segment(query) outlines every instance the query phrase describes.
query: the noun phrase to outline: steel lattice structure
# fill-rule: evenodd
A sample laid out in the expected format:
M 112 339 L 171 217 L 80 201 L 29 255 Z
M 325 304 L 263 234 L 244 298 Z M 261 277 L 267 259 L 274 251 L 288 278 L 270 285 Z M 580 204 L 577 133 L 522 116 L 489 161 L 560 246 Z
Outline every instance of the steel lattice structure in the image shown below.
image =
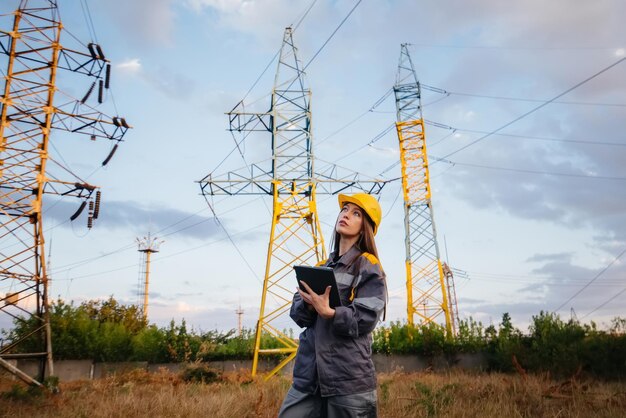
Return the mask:
M 402 44 L 394 92 L 396 101 L 397 118 L 396 127 L 399 141 L 405 218 L 406 275 L 408 324 L 413 324 L 417 315 L 420 323 L 443 322 L 450 336 L 455 328 L 452 306 L 457 304 L 454 292 L 450 293 L 448 283 L 453 280 L 449 268 L 445 271 L 441 261 L 432 207 L 430 179 L 424 123 L 422 115 L 420 86 L 406 44 Z
M 60 180 L 50 171 L 49 162 L 62 166 L 49 155 L 49 147 L 55 130 L 84 134 L 93 139 L 104 138 L 120 142 L 129 127 L 124 118 L 110 118 L 87 104 L 93 92 L 97 90 L 97 101 L 102 104 L 104 92 L 109 87 L 110 65 L 99 45 L 90 43 L 84 52 L 65 48 L 61 43 L 63 29 L 56 0 L 22 0 L 14 14 L 12 28 L 8 30 L 0 30 L 0 50 L 7 62 L 0 102 L 0 287 L 0 315 L 15 319 L 23 318 L 32 325 L 31 333 L 0 347 L 0 365 L 29 383 L 39 385 L 46 374 L 53 375 L 52 346 L 48 307 L 49 278 L 46 269 L 43 226 L 44 195 L 73 196 L 82 200 L 78 210 L 70 219 L 76 219 L 89 202 L 88 227 L 98 215 L 100 203 L 100 194 L 96 187 L 75 176 L 71 181 Z M 60 102 L 57 78 L 61 70 L 89 77 L 93 83 L 87 83 L 83 98 Z M 38 375 L 33 379 L 8 360 L 25 358 L 39 359 Z M 103 164 L 107 163 L 117 148 L 117 143 Z
M 285 31 L 272 93 L 270 111 L 262 113 L 247 113 L 241 110 L 241 103 L 229 113 L 230 131 L 253 131 L 272 132 L 272 162 L 269 171 L 254 163 L 240 172 L 231 172 L 216 180 L 211 174 L 200 181 L 203 195 L 253 195 L 264 194 L 273 196 L 273 211 L 260 311 L 256 334 L 252 374 L 256 375 L 260 354 L 287 353 L 284 360 L 267 375 L 272 376 L 296 356 L 297 342 L 274 325 L 287 317 L 293 295 L 293 264 L 314 264 L 327 258 L 317 212 L 316 195 L 321 194 L 335 194 L 345 190 L 357 189 L 372 193 L 379 193 L 386 181 L 365 178 L 334 165 L 328 165 L 320 174 L 314 170 L 313 142 L 311 126 L 311 94 L 302 65 L 293 42 L 292 30 L 289 26 Z M 266 342 L 265 335 L 271 336 L 273 344 Z

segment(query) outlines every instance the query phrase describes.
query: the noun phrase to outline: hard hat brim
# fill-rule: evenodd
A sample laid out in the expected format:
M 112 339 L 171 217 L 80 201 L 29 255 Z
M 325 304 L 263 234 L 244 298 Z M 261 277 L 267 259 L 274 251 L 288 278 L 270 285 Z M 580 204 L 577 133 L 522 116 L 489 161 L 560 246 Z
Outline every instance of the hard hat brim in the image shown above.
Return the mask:
M 367 209 L 363 207 L 363 203 L 359 199 L 352 196 L 343 194 L 339 194 L 338 199 L 340 210 L 347 203 L 351 203 L 357 206 L 363 210 L 368 216 L 370 220 L 372 220 L 374 234 L 376 234 L 378 227 L 372 216 L 368 213 Z

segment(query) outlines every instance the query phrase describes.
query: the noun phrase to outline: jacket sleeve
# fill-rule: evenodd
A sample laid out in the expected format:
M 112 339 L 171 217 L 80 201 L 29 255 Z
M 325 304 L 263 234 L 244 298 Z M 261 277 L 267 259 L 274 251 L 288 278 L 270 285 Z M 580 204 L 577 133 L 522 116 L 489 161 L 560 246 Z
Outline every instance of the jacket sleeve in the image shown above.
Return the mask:
M 290 311 L 290 316 L 299 327 L 303 328 L 312 326 L 315 322 L 317 314 L 314 310 L 309 309 L 306 302 L 303 301 L 299 293 L 297 291 L 294 295 Z
M 335 334 L 355 338 L 361 335 L 372 332 L 384 311 L 386 303 L 386 289 L 385 274 L 378 262 L 372 263 L 368 260 L 364 260 L 359 271 L 360 278 L 355 290 L 355 297 L 350 305 L 344 306 L 339 306 L 335 308 L 335 315 L 333 321 L 333 330 Z

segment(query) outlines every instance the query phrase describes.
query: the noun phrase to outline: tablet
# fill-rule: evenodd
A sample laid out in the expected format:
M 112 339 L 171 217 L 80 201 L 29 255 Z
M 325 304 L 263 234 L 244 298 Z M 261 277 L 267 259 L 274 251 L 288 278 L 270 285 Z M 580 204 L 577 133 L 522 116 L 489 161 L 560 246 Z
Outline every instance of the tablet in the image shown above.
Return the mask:
M 334 308 L 341 305 L 338 289 L 333 270 L 332 268 L 326 267 L 298 266 L 294 266 L 298 283 L 300 289 L 305 290 L 299 281 L 304 281 L 316 294 L 323 294 L 328 286 L 331 286 L 331 289 L 329 299 L 329 307 Z

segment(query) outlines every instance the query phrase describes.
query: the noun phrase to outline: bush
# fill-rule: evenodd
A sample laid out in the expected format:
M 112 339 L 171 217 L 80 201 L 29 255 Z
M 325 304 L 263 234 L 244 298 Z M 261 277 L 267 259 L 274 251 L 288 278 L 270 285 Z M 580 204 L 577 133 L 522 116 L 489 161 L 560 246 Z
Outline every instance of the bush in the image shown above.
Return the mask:
M 445 330 L 437 324 L 431 323 L 422 326 L 416 325 L 403 324 L 398 321 L 393 323 L 388 327 L 380 327 L 375 330 L 373 334 L 373 351 L 377 353 L 392 354 L 419 354 L 429 356 L 443 353 L 447 346 Z
M 436 324 L 412 325 L 398 321 L 374 330 L 372 348 L 375 353 L 420 355 L 430 357 L 441 355 L 453 355 L 464 352 L 486 352 L 490 370 L 508 372 L 515 371 L 513 355 L 526 371 L 549 372 L 557 376 L 570 376 L 580 369 L 596 377 L 617 379 L 626 377 L 626 319 L 616 317 L 608 331 L 599 331 L 594 323 L 583 325 L 576 321 L 563 321 L 555 313 L 541 312 L 534 316 L 527 335 L 513 327 L 510 314 L 504 313 L 500 325 L 483 328 L 482 324 L 470 318 L 459 323 L 455 338 L 447 337 L 444 328 Z M 87 301 L 77 307 L 59 299 L 51 304 L 50 313 L 53 347 L 55 359 L 93 359 L 97 361 L 147 361 L 152 363 L 208 361 L 212 360 L 251 359 L 254 351 L 255 330 L 243 329 L 241 335 L 235 335 L 234 329 L 226 332 L 214 331 L 199 333 L 188 330 L 184 319 L 179 326 L 172 320 L 168 327 L 147 326 L 136 306 L 122 306 L 111 297 L 104 301 Z M 3 330 L 8 345 L 14 340 L 26 338 L 18 347 L 21 353 L 44 351 L 43 342 L 34 331 L 40 324 L 34 317 L 24 318 L 19 317 L 14 320 L 14 328 L 8 332 Z M 260 345 L 264 348 L 284 348 L 283 344 L 272 335 L 263 332 Z M 294 338 L 292 330 L 283 330 L 289 338 Z M 283 358 L 288 354 L 280 353 L 274 357 Z M 22 396 L 16 391 L 15 397 Z
M 169 353 L 167 347 L 167 342 L 165 332 L 161 329 L 153 325 L 143 329 L 133 336 L 131 342 L 133 360 L 138 361 L 147 361 L 150 363 L 166 363 L 170 361 Z

